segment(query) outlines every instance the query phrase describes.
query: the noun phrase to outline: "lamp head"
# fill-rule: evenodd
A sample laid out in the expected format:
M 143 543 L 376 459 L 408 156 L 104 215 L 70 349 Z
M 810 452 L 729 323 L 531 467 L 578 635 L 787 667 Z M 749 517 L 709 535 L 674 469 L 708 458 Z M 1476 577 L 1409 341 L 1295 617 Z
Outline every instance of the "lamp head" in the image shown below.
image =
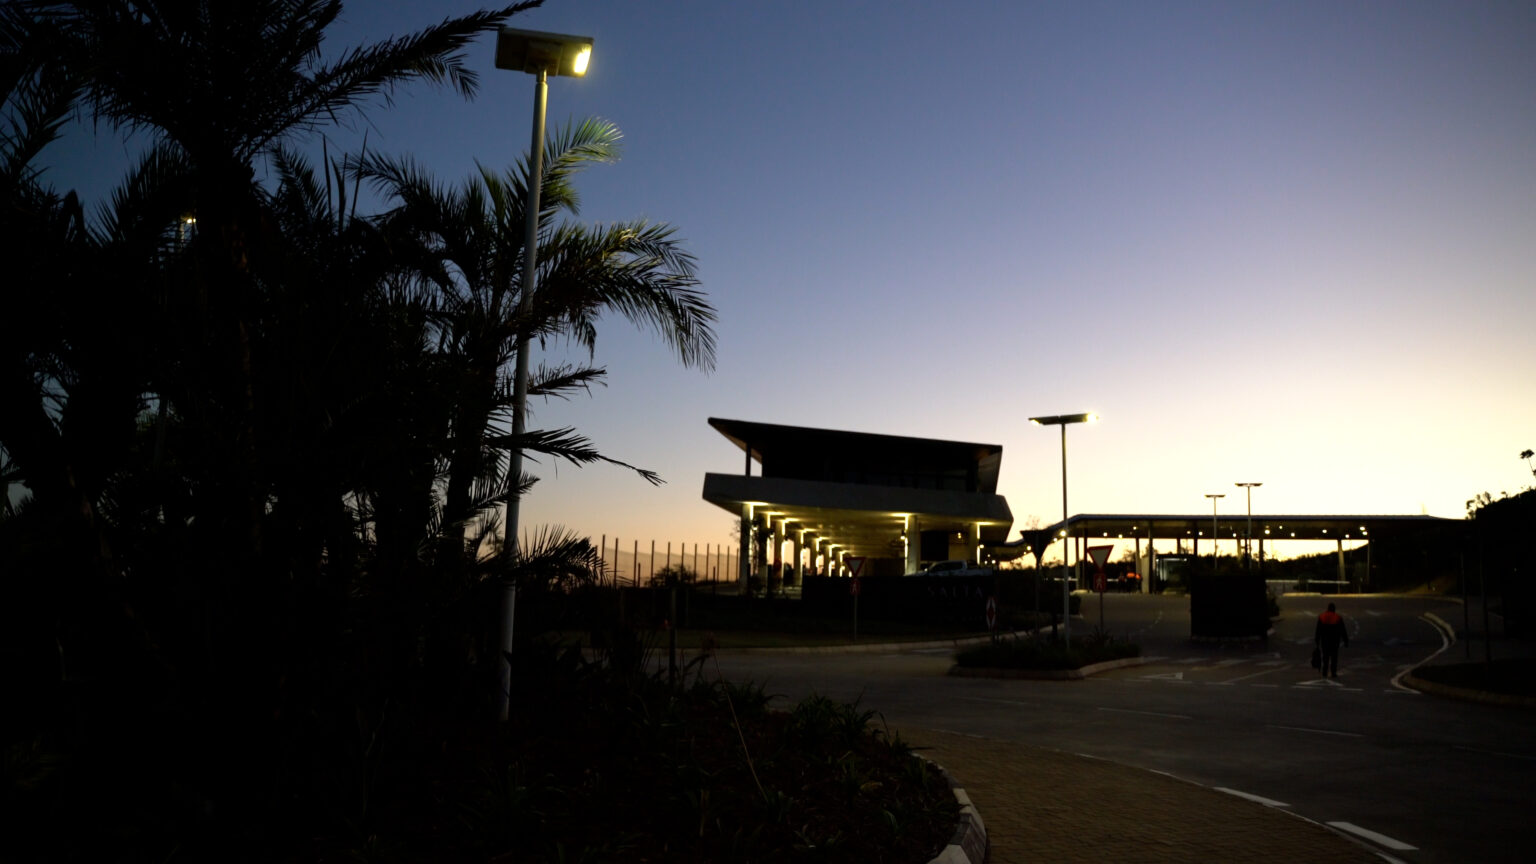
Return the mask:
M 1088 422 L 1097 422 L 1100 416 L 1095 413 L 1089 412 L 1080 414 L 1043 416 L 1030 418 L 1030 422 L 1035 425 L 1063 425 Z
M 577 77 L 584 76 L 589 64 L 593 43 L 592 37 L 577 36 L 504 27 L 498 33 L 495 62 L 496 67 L 535 74 L 543 70 L 547 75 Z

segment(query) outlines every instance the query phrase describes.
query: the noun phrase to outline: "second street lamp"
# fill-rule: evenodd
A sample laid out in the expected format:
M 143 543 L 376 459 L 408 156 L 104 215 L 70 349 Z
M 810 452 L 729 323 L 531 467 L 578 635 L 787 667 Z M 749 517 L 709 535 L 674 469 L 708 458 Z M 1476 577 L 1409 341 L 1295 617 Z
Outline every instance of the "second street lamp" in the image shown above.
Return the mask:
M 1044 416 L 1030 418 L 1030 422 L 1036 425 L 1057 425 L 1061 428 L 1063 518 L 1064 540 L 1062 578 L 1063 608 L 1063 632 L 1064 642 L 1070 646 L 1070 592 L 1068 588 L 1069 571 L 1068 558 L 1071 537 L 1070 532 L 1066 530 L 1068 516 L 1066 442 L 1066 426 L 1073 423 L 1096 422 L 1099 418 L 1097 414 L 1090 412 L 1081 414 Z
M 525 433 L 530 337 L 526 319 L 535 287 L 548 75 L 581 77 L 586 73 L 593 43 L 592 38 L 503 27 L 498 33 L 495 60 L 496 68 L 533 74 L 536 78 L 535 102 L 524 215 L 523 263 L 517 311 L 518 338 L 516 343 L 511 440 L 509 460 L 503 556 L 509 568 L 520 554 L 518 538 L 523 453 L 518 439 Z M 501 619 L 500 691 L 492 697 L 498 700 L 497 716 L 504 721 L 508 718 L 511 672 L 508 654 L 512 652 L 516 601 L 516 583 L 509 578 L 504 589 Z
M 1212 547 L 1213 567 L 1212 574 L 1214 575 L 1218 562 L 1217 530 L 1218 532 L 1217 511 L 1218 499 L 1225 497 L 1225 493 L 1206 493 L 1205 497 L 1212 499 L 1213 507 L 1213 526 Z
M 1246 567 L 1252 568 L 1252 542 L 1253 538 L 1251 497 L 1252 488 L 1262 486 L 1262 482 L 1236 482 L 1235 486 L 1245 488 L 1247 495 L 1247 522 L 1245 550 L 1244 554 Z

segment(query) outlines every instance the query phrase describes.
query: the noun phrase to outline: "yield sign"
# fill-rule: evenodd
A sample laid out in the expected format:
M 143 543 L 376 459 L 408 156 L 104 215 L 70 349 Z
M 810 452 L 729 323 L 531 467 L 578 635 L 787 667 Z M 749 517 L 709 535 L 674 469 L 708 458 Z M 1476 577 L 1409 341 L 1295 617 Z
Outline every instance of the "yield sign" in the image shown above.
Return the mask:
M 866 558 L 862 556 L 856 557 L 849 556 L 845 559 L 846 565 L 850 571 L 850 575 L 854 578 L 860 577 Z
M 1104 565 L 1107 561 L 1113 549 L 1113 544 L 1108 545 L 1104 545 L 1088 547 L 1086 551 L 1090 559 L 1098 570 L 1102 570 Z

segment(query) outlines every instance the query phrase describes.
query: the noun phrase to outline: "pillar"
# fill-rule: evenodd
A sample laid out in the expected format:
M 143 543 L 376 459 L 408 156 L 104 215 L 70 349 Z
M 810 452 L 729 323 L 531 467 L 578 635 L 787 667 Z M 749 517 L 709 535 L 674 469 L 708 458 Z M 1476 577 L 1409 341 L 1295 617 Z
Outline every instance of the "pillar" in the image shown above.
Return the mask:
M 906 519 L 905 536 L 906 543 L 905 556 L 905 573 L 915 573 L 920 567 L 920 529 L 918 520 L 910 515 Z

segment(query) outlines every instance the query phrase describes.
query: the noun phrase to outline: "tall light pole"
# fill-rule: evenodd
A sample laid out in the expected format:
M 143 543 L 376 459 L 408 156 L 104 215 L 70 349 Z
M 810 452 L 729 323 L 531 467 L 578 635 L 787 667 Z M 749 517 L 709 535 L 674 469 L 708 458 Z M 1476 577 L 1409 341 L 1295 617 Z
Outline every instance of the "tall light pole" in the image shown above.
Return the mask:
M 1213 534 L 1212 538 L 1213 574 L 1214 575 L 1218 561 L 1217 548 L 1217 530 L 1218 532 L 1217 511 L 1218 499 L 1225 497 L 1225 493 L 1206 493 L 1205 497 L 1212 499 L 1213 507 Z
M 1262 486 L 1262 482 L 1236 482 L 1235 486 L 1245 488 L 1247 497 L 1247 537 L 1245 547 L 1245 557 L 1248 568 L 1251 569 L 1252 563 L 1252 545 L 1253 533 L 1251 500 L 1252 488 Z
M 1070 533 L 1066 528 L 1068 517 L 1066 428 L 1069 424 L 1089 422 L 1095 422 L 1100 418 L 1097 414 L 1090 412 L 1081 414 L 1045 416 L 1029 418 L 1031 423 L 1044 426 L 1057 425 L 1061 428 L 1063 519 L 1063 531 L 1064 543 L 1062 573 L 1063 613 L 1063 635 L 1065 643 L 1070 644 L 1070 609 L 1068 583 L 1069 576 L 1068 555 L 1071 537 Z
M 513 391 L 512 442 L 509 459 L 503 556 L 510 570 L 520 553 L 518 537 L 523 453 L 518 441 L 525 431 L 530 339 L 526 319 L 535 287 L 548 75 L 580 77 L 586 73 L 593 43 L 592 38 L 503 27 L 497 35 L 495 67 L 532 74 L 536 79 L 534 112 L 525 208 L 523 263 L 517 312 L 518 328 Z M 495 695 L 499 720 L 508 720 L 511 678 L 510 653 L 513 648 L 516 595 L 516 583 L 509 577 L 504 585 L 500 625 L 500 690 Z

